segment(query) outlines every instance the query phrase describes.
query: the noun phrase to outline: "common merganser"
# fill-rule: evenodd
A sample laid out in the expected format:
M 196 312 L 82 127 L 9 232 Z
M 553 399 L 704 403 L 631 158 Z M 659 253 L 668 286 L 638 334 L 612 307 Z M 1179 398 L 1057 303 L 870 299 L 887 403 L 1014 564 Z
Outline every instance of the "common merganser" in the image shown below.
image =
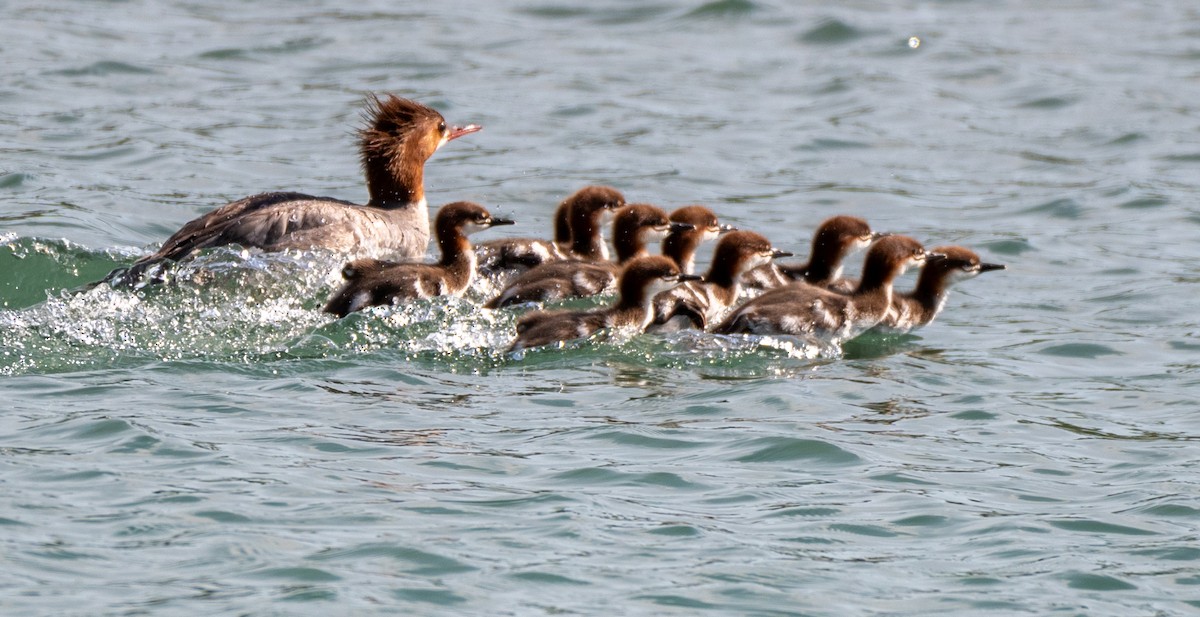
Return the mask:
M 932 322 L 943 309 L 951 285 L 975 277 L 984 272 L 1007 269 L 1004 264 L 982 263 L 978 255 L 963 246 L 943 246 L 931 249 L 931 255 L 938 255 L 927 259 L 921 269 L 915 289 L 908 292 L 893 292 L 890 312 L 876 327 L 885 331 L 904 333 Z
M 549 302 L 574 297 L 584 297 L 599 294 L 615 283 L 623 265 L 633 258 L 647 254 L 646 243 L 661 240 L 674 227 L 681 228 L 690 225 L 682 223 L 673 223 L 662 209 L 649 204 L 632 204 L 619 209 L 614 216 L 613 229 L 613 243 L 616 250 L 617 262 L 573 260 L 549 262 L 521 274 L 484 307 L 492 309 L 533 302 Z
M 581 311 L 532 312 L 522 317 L 517 324 L 517 337 L 509 348 L 509 352 L 519 352 L 526 349 L 568 341 L 588 336 L 604 328 L 629 329 L 639 332 L 643 331 L 653 317 L 651 302 L 656 295 L 682 282 L 699 278 L 693 275 L 681 274 L 677 266 L 671 259 L 661 256 L 643 256 L 634 259 L 622 270 L 618 286 L 619 296 L 615 304 L 606 308 Z
M 783 334 L 814 338 L 824 342 L 841 343 L 876 325 L 885 318 L 891 306 L 893 281 L 910 266 L 922 263 L 926 258 L 926 252 L 918 241 L 906 236 L 895 235 L 882 238 L 868 249 L 859 283 L 850 294 L 842 294 L 800 282 L 777 288 L 749 301 L 731 313 L 728 318 L 713 330 L 717 333 Z
M 694 269 L 695 254 L 700 244 L 716 239 L 719 235 L 735 230 L 733 226 L 720 224 L 715 214 L 707 207 L 700 205 L 689 205 L 674 210 L 670 215 L 670 221 L 692 225 L 691 229 L 680 228 L 669 233 L 662 243 L 662 254 L 673 259 L 685 274 L 692 274 Z
M 415 263 L 400 263 L 368 258 L 352 261 L 343 268 L 344 285 L 332 295 L 324 310 L 342 317 L 366 307 L 393 304 L 416 299 L 447 295 L 460 295 L 470 284 L 476 272 L 475 254 L 467 237 L 471 233 L 496 226 L 514 224 L 512 220 L 492 217 L 488 210 L 477 204 L 469 202 L 455 202 L 444 206 L 439 210 L 435 223 L 437 241 L 443 255 L 437 264 Z
M 389 94 L 368 97 L 365 118 L 367 125 L 358 132 L 360 154 L 370 199 L 364 206 L 329 197 L 319 197 L 293 192 L 273 192 L 254 195 L 228 204 L 191 221 L 165 241 L 161 248 L 125 269 L 116 269 L 102 281 L 116 285 L 137 283 L 148 270 L 165 262 L 182 260 L 200 249 L 232 244 L 272 251 L 321 249 L 395 255 L 404 259 L 419 259 L 426 254 L 429 236 L 429 221 L 423 184 L 424 163 L 445 143 L 482 129 L 481 125 L 448 126 L 440 112 L 415 101 Z
M 476 246 L 479 271 L 486 275 L 515 270 L 524 271 L 547 262 L 571 258 L 575 254 L 578 258 L 593 259 L 606 259 L 601 233 L 603 213 L 609 213 L 625 205 L 624 196 L 617 189 L 606 186 L 587 186 L 575 192 L 559 204 L 554 215 L 554 241 L 532 238 L 504 238 L 488 241 Z M 572 217 L 578 214 L 579 244 L 573 244 Z
M 761 290 L 772 289 L 797 281 L 846 293 L 854 289 L 856 281 L 841 278 L 843 260 L 847 256 L 870 245 L 874 241 L 889 234 L 882 232 L 873 232 L 865 219 L 844 215 L 839 215 L 827 219 L 820 224 L 814 234 L 810 258 L 806 264 L 769 264 L 751 271 L 742 282 L 747 289 Z
M 739 282 L 743 275 L 753 269 L 780 257 L 791 256 L 792 253 L 774 248 L 767 238 L 755 232 L 739 230 L 728 233 L 719 240 L 709 269 L 702 280 L 685 283 L 658 295 L 654 301 L 655 316 L 651 331 L 673 331 L 688 327 L 702 330 L 719 319 L 737 301 L 740 287 Z

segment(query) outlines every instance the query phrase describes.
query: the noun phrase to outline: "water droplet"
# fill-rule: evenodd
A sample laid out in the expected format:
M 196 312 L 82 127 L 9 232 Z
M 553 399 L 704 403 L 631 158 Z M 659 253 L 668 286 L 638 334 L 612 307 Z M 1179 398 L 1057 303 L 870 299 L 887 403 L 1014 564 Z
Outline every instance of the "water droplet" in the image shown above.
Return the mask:
M 915 49 L 919 47 L 921 43 L 921 39 L 917 36 L 913 36 L 908 39 L 908 46 L 913 49 Z

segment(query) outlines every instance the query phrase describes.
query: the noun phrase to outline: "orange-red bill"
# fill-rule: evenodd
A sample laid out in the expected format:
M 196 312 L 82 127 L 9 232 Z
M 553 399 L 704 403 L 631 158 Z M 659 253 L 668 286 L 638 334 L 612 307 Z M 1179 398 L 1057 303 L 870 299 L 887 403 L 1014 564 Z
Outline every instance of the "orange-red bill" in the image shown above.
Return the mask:
M 452 127 L 447 138 L 448 141 L 453 140 L 464 135 L 480 131 L 483 127 L 480 125 L 474 124 L 470 124 L 462 127 L 456 126 Z

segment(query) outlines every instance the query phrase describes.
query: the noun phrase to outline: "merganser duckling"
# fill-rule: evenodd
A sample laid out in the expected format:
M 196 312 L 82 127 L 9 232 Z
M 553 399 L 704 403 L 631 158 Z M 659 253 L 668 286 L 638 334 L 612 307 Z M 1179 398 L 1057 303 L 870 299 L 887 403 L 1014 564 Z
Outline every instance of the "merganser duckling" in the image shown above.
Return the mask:
M 127 269 L 114 270 L 103 281 L 116 284 L 137 282 L 147 270 L 166 261 L 180 261 L 200 249 L 233 244 L 270 251 L 324 249 L 346 252 L 391 253 L 405 259 L 419 259 L 426 254 L 429 236 L 429 221 L 423 184 L 424 164 L 443 144 L 482 129 L 481 125 L 448 126 L 440 112 L 415 101 L 387 94 L 382 97 L 372 96 L 367 101 L 366 126 L 359 131 L 359 149 L 370 198 L 364 206 L 328 197 L 319 197 L 293 192 L 274 192 L 254 195 L 228 204 L 191 221 L 165 241 L 156 253 L 138 260 Z
M 620 192 L 610 187 L 600 186 L 591 186 L 580 190 L 568 208 L 570 235 L 569 258 L 596 261 L 606 261 L 609 257 L 608 248 L 603 239 L 602 231 L 606 222 L 615 215 L 616 210 L 626 205 L 624 198 Z
M 492 309 L 533 302 L 545 302 L 596 295 L 611 287 L 616 281 L 623 265 L 632 259 L 647 254 L 646 243 L 662 240 L 673 227 L 683 228 L 689 224 L 671 222 L 664 210 L 649 204 L 632 204 L 619 209 L 614 216 L 613 229 L 613 240 L 617 261 L 613 262 L 574 259 L 545 263 L 520 275 L 484 307 Z
M 352 261 L 344 267 L 342 273 L 347 282 L 329 299 L 323 310 L 342 317 L 370 306 L 394 304 L 409 300 L 446 295 L 460 295 L 470 284 L 476 272 L 475 254 L 467 237 L 470 233 L 496 226 L 514 224 L 512 220 L 492 217 L 485 207 L 469 202 L 455 202 L 444 206 L 439 210 L 435 223 L 437 241 L 443 255 L 437 264 L 413 263 L 400 263 L 368 258 Z
M 683 273 L 691 275 L 694 271 L 695 254 L 700 244 L 716 239 L 719 235 L 735 230 L 733 226 L 720 224 L 715 214 L 709 208 L 699 205 L 689 205 L 674 210 L 670 215 L 670 221 L 692 225 L 691 229 L 680 228 L 669 233 L 662 243 L 662 254 L 675 260 Z
M 922 268 L 915 288 L 911 292 L 893 294 L 890 312 L 876 327 L 889 332 L 904 333 L 931 323 L 941 311 L 944 306 L 950 286 L 958 282 L 975 277 L 984 272 L 1007 269 L 1004 264 L 982 263 L 978 255 L 964 246 L 944 246 L 931 249 L 930 255 L 937 255 L 927 259 Z
M 532 238 L 503 238 L 482 243 L 476 247 L 480 273 L 488 274 L 512 270 L 527 270 L 543 263 L 570 258 L 573 253 L 584 259 L 607 259 L 606 252 L 601 233 L 603 215 L 611 212 L 625 205 L 624 195 L 616 189 L 606 186 L 587 186 L 577 191 L 560 203 L 554 214 L 554 242 Z M 578 245 L 574 244 L 571 218 L 578 214 L 580 234 Z
M 658 295 L 654 301 L 655 316 L 651 331 L 674 331 L 687 327 L 703 330 L 710 324 L 716 322 L 737 300 L 740 289 L 739 281 L 744 274 L 779 257 L 791 256 L 792 253 L 774 248 L 769 240 L 760 234 L 750 231 L 732 231 L 721 238 L 716 247 L 711 265 L 702 280 L 689 282 Z
M 814 234 L 810 258 L 806 264 L 769 264 L 758 268 L 749 273 L 742 283 L 747 289 L 763 290 L 772 289 L 801 280 L 811 285 L 827 288 L 846 294 L 855 288 L 856 281 L 841 278 L 843 261 L 846 256 L 865 248 L 876 240 L 889 234 L 882 232 L 873 232 L 865 219 L 844 215 L 839 215 L 827 219 L 820 224 Z
M 874 326 L 884 319 L 891 307 L 893 281 L 910 266 L 922 263 L 927 257 L 921 244 L 908 236 L 893 235 L 882 238 L 868 249 L 860 281 L 850 294 L 842 294 L 800 282 L 777 288 L 749 301 L 737 309 L 722 323 L 715 328 L 715 333 L 783 334 L 814 338 L 826 342 L 841 343 Z
M 651 305 L 654 297 L 681 282 L 700 278 L 693 275 L 681 274 L 677 266 L 671 259 L 661 256 L 642 256 L 630 261 L 621 274 L 618 285 L 619 296 L 615 304 L 607 308 L 579 311 L 533 312 L 522 317 L 517 324 L 518 335 L 509 348 L 508 352 L 519 352 L 526 349 L 583 338 L 605 328 L 631 329 L 639 332 L 643 331 L 653 317 Z

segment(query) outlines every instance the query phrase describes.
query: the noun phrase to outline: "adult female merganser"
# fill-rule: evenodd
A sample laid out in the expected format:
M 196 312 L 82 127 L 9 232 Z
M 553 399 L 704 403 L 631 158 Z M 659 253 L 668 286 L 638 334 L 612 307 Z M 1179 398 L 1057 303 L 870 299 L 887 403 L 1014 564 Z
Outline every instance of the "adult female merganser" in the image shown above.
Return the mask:
M 525 303 L 555 301 L 573 297 L 584 297 L 599 294 L 615 283 L 623 265 L 633 258 L 646 255 L 646 243 L 661 240 L 672 228 L 690 226 L 682 223 L 673 223 L 662 209 L 649 204 L 632 204 L 619 209 L 614 216 L 613 239 L 617 262 L 588 261 L 577 259 L 549 262 L 521 274 L 484 307 L 491 309 Z
M 547 262 L 571 258 L 573 254 L 580 258 L 606 258 L 601 233 L 603 215 L 625 205 L 624 196 L 615 188 L 604 186 L 587 186 L 575 192 L 559 204 L 554 215 L 554 241 L 531 238 L 503 238 L 482 243 L 476 247 L 480 273 L 487 275 L 505 271 L 527 270 Z M 574 244 L 572 228 L 576 226 L 580 229 L 578 245 Z
M 619 282 L 619 296 L 615 304 L 606 308 L 581 311 L 533 312 L 522 317 L 517 324 L 518 335 L 509 348 L 509 352 L 518 352 L 529 348 L 564 342 L 588 336 L 604 328 L 621 328 L 642 332 L 653 317 L 651 302 L 656 295 L 682 282 L 699 278 L 692 275 L 681 274 L 677 266 L 671 259 L 661 256 L 643 256 L 630 261 L 621 274 Z
M 902 333 L 927 325 L 933 321 L 943 308 L 951 285 L 977 276 L 983 272 L 1007 269 L 1004 264 L 982 263 L 978 255 L 965 247 L 957 246 L 934 247 L 929 254 L 938 256 L 928 258 L 921 269 L 916 286 L 911 292 L 893 292 L 890 311 L 876 327 L 881 330 Z
M 692 225 L 692 229 L 680 228 L 669 233 L 662 243 L 662 254 L 675 260 L 684 274 L 694 273 L 695 254 L 700 244 L 716 239 L 719 235 L 735 230 L 733 226 L 720 224 L 715 214 L 709 208 L 699 205 L 689 205 L 674 210 L 670 215 L 670 221 Z
M 370 306 L 394 304 L 404 301 L 446 295 L 460 295 L 470 284 L 476 272 L 475 254 L 467 237 L 468 234 L 495 226 L 514 224 L 512 220 L 495 218 L 482 206 L 469 202 L 456 202 L 442 206 L 435 220 L 437 242 L 443 255 L 437 264 L 391 262 L 369 258 L 352 261 L 345 266 L 342 272 L 346 282 L 329 300 L 324 310 L 342 317 Z
M 276 192 L 254 195 L 223 206 L 191 221 L 169 238 L 157 252 L 138 260 L 127 269 L 116 269 L 103 280 L 112 284 L 137 283 L 146 271 L 166 261 L 180 261 L 200 249 L 231 244 L 277 251 L 292 249 L 323 249 L 397 255 L 405 259 L 423 258 L 428 246 L 429 222 L 423 183 L 424 162 L 447 142 L 483 128 L 474 124 L 461 127 L 449 127 L 439 112 L 415 101 L 388 94 L 367 99 L 366 126 L 359 131 L 359 147 L 370 199 L 365 205 L 293 192 Z
M 749 272 L 743 282 L 745 288 L 760 290 L 772 289 L 797 281 L 846 293 L 854 289 L 855 281 L 841 278 L 842 264 L 845 257 L 868 246 L 876 240 L 889 234 L 882 232 L 872 232 L 866 220 L 857 217 L 841 215 L 826 219 L 819 225 L 814 235 L 809 262 L 802 264 L 768 264 Z
M 891 307 L 893 281 L 910 266 L 922 263 L 926 258 L 926 253 L 920 243 L 907 236 L 894 235 L 880 239 L 868 249 L 861 278 L 856 288 L 846 295 L 800 282 L 774 289 L 742 305 L 713 331 L 720 333 L 783 334 L 810 337 L 826 342 L 843 342 L 874 326 L 884 319 Z
M 789 256 L 793 254 L 774 248 L 767 238 L 755 232 L 738 230 L 731 232 L 721 238 L 717 245 L 711 265 L 702 280 L 689 282 L 662 293 L 654 301 L 655 320 L 650 329 L 656 331 L 672 331 L 688 327 L 704 330 L 710 324 L 716 322 L 737 300 L 739 293 L 739 279 L 747 272 L 780 257 Z

